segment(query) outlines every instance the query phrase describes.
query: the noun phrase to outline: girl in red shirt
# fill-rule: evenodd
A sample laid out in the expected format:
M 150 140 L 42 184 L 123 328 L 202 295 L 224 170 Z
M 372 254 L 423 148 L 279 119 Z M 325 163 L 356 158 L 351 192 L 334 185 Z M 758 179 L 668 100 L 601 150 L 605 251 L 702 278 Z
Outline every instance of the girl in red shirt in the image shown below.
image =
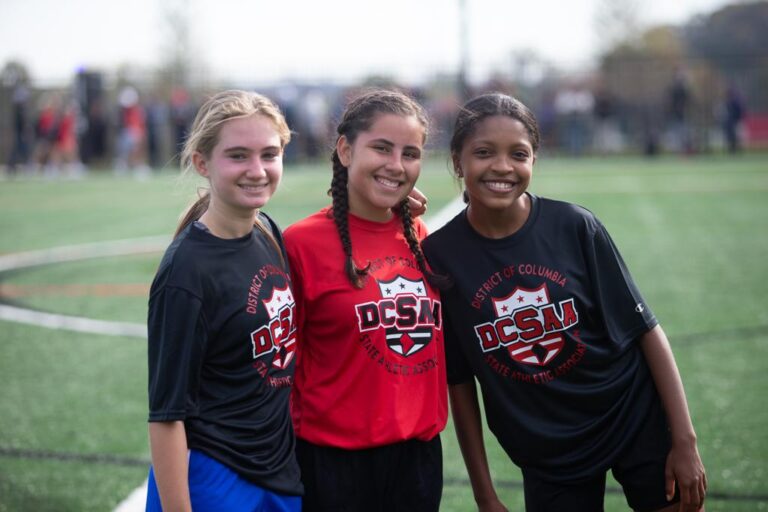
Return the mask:
M 447 420 L 447 399 L 440 300 L 437 291 L 428 283 L 431 276 L 418 243 L 427 235 L 422 221 L 412 219 L 407 197 L 419 176 L 428 122 L 423 109 L 409 97 L 398 92 L 375 90 L 354 99 L 348 106 L 339 125 L 336 146 L 333 154 L 332 205 L 289 227 L 284 236 L 293 278 L 298 320 L 297 366 L 291 408 L 297 439 L 297 453 L 305 488 L 304 511 L 380 510 L 438 511 L 442 489 L 442 460 L 439 434 Z

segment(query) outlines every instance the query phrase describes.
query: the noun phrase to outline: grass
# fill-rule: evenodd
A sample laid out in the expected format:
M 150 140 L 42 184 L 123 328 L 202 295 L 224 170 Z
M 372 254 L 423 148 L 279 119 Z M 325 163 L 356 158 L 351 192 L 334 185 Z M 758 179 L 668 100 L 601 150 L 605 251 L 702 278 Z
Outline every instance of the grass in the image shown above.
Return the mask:
M 763 404 L 768 393 L 768 293 L 766 289 L 768 242 L 768 156 L 759 153 L 732 160 L 724 156 L 647 159 L 625 158 L 572 160 L 539 158 L 532 190 L 538 194 L 576 202 L 593 210 L 608 227 L 646 298 L 669 333 L 686 388 L 710 482 L 709 512 L 768 510 L 768 415 Z M 133 462 L 149 459 L 146 437 L 146 349 L 143 340 L 59 331 L 0 321 L 0 411 L 0 510 L 108 511 L 145 478 L 146 468 Z M 82 181 L 7 181 L 0 184 L 0 254 L 74 244 L 168 234 L 197 186 L 191 179 L 180 185 L 173 175 L 163 174 L 144 182 L 97 172 Z M 0 276 L 0 284 L 6 290 L 28 290 L 11 301 L 45 310 L 112 320 L 145 322 L 147 298 L 137 291 L 105 296 L 77 291 L 95 285 L 148 285 L 160 255 L 145 255 L 95 259 L 38 267 Z M 290 168 L 269 211 L 283 227 L 326 204 L 329 170 L 323 165 Z M 442 511 L 465 511 L 474 508 L 471 493 L 451 425 L 443 435 L 446 480 Z M 500 494 L 511 510 L 523 509 L 519 472 L 489 436 L 489 456 Z M 444 159 L 434 159 L 424 169 L 418 186 L 429 195 L 431 213 L 454 197 L 457 190 L 448 176 Z M 608 492 L 606 511 L 627 510 L 622 494 Z M 65 459 L 70 454 L 106 457 L 99 463 Z M 37 452 L 38 458 L 15 456 L 16 449 Z M 43 457 L 54 452 L 60 459 Z

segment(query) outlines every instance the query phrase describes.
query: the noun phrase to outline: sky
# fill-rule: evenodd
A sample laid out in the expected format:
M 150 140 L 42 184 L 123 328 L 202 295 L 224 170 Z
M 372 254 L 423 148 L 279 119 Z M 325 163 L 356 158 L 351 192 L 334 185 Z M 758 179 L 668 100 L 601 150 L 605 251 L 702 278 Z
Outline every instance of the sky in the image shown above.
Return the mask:
M 608 0 L 462 0 L 440 0 L 138 0 L 0 0 L 0 67 L 11 59 L 23 61 L 35 81 L 51 85 L 66 83 L 77 69 L 85 68 L 109 72 L 124 64 L 155 70 L 167 61 L 171 38 L 166 14 L 181 5 L 188 14 L 191 45 L 200 76 L 241 84 L 263 84 L 284 80 L 318 81 L 352 81 L 371 74 L 391 75 L 406 81 L 418 81 L 439 73 L 455 73 L 462 58 L 460 20 L 464 20 L 470 78 L 481 78 L 494 68 L 508 66 L 516 52 L 531 52 L 563 69 L 577 69 L 591 66 L 603 45 L 595 21 L 599 7 Z M 727 0 L 628 0 L 639 1 L 641 20 L 645 25 L 683 23 L 696 14 L 708 14 L 731 1 Z

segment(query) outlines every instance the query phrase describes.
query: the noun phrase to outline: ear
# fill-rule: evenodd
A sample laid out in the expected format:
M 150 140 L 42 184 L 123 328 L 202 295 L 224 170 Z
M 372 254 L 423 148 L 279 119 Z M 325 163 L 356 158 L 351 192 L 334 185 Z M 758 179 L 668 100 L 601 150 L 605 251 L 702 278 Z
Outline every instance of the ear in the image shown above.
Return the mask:
M 343 135 L 338 138 L 336 145 L 336 149 L 339 159 L 343 166 L 348 168 L 351 162 L 352 152 L 352 147 L 347 138 Z
M 195 169 L 201 176 L 205 177 L 209 177 L 209 172 L 207 167 L 207 163 L 205 157 L 201 153 L 196 151 L 192 156 L 192 162 Z
M 463 178 L 463 173 L 461 169 L 459 155 L 455 154 L 457 153 L 452 153 L 452 155 L 451 156 L 455 175 L 459 178 Z

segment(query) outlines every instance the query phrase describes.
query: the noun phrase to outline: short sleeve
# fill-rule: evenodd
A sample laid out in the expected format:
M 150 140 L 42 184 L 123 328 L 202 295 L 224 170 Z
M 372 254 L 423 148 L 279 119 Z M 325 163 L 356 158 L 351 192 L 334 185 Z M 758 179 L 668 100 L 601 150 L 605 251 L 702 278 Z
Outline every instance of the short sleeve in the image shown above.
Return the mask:
M 596 221 L 595 229 L 587 245 L 586 258 L 595 295 L 596 305 L 601 312 L 609 337 L 619 344 L 624 344 L 632 341 L 655 326 L 658 322 L 637 287 L 619 251 L 605 228 L 599 221 Z
M 200 299 L 184 289 L 169 286 L 165 286 L 150 296 L 148 319 L 148 374 L 149 422 L 183 420 L 195 407 L 200 375 L 207 337 Z

